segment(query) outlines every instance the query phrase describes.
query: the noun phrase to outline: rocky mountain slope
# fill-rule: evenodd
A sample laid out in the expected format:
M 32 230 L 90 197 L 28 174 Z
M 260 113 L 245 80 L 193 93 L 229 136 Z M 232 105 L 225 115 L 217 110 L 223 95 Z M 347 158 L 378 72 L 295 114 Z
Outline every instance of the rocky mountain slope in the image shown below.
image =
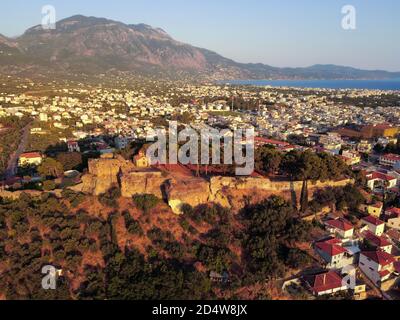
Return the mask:
M 127 24 L 102 18 L 88 17 L 78 15 L 57 22 L 55 30 L 43 30 L 41 25 L 30 28 L 18 38 L 10 39 L 0 35 L 0 71 L 12 68 L 23 71 L 28 67 L 36 72 L 47 72 L 51 71 L 88 74 L 105 73 L 111 70 L 133 72 L 142 74 L 161 75 L 172 75 L 178 78 L 189 75 L 209 79 L 351 79 L 386 79 L 400 77 L 400 73 L 393 73 L 382 71 L 367 71 L 344 67 L 329 65 L 322 66 L 318 65 L 307 68 L 277 68 L 262 64 L 242 64 L 223 57 L 215 52 L 185 44 L 175 40 L 163 30 L 143 24 Z

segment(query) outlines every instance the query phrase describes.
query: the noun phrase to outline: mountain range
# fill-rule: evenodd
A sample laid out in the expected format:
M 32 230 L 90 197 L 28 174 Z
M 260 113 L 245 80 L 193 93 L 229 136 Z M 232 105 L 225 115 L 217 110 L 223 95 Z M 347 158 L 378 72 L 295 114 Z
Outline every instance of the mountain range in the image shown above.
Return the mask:
M 371 71 L 333 65 L 316 65 L 305 68 L 278 68 L 263 64 L 251 64 L 239 63 L 224 57 L 212 51 L 176 41 L 162 29 L 143 24 L 127 24 L 107 19 L 77 15 L 57 22 L 55 30 L 44 30 L 41 25 L 30 28 L 21 36 L 14 38 L 8 38 L 0 34 L 0 72 L 29 73 L 75 73 L 92 74 L 107 73 L 113 71 L 130 72 L 143 75 L 166 75 L 176 78 L 190 76 L 206 80 L 255 79 L 389 79 L 400 78 L 400 73 L 377 70 Z

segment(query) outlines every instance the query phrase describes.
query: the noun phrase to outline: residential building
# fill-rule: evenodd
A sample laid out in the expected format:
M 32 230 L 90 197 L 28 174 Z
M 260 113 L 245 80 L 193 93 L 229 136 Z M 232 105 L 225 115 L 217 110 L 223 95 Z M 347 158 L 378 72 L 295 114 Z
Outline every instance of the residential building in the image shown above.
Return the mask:
M 40 113 L 39 116 L 40 121 L 43 122 L 48 122 L 48 115 L 45 113 Z
M 267 139 L 262 137 L 256 137 L 254 138 L 255 144 L 258 147 L 266 145 L 275 147 L 276 148 L 279 150 L 283 150 L 287 152 L 289 152 L 295 149 L 295 147 L 290 145 L 289 143 L 281 141 L 271 139 Z
M 384 251 L 389 254 L 391 254 L 393 249 L 393 245 L 389 240 L 389 239 L 382 235 L 383 236 L 378 236 L 369 231 L 367 231 L 362 234 L 362 236 L 366 242 L 368 244 L 373 247 L 375 247 L 375 249 Z
M 41 164 L 43 159 L 41 154 L 37 152 L 28 152 L 30 153 L 25 153 L 21 154 L 18 161 L 18 165 L 19 167 L 32 166 L 37 166 Z
M 375 217 L 371 216 L 369 216 L 362 218 L 362 222 L 365 226 L 367 231 L 368 230 L 377 236 L 381 236 L 384 233 L 385 229 L 385 222 L 382 221 Z
M 400 208 L 394 208 L 394 207 L 385 211 L 385 219 L 387 227 L 398 230 L 400 230 Z
M 371 215 L 377 218 L 380 218 L 381 215 L 383 210 L 383 203 L 381 202 L 377 202 L 373 204 L 362 204 L 359 209 L 366 214 Z
M 359 144 L 358 142 L 357 149 L 359 152 L 369 154 L 372 150 L 373 148 L 371 143 L 367 140 L 361 140 Z
M 400 169 L 400 155 L 390 154 L 385 154 L 387 155 L 382 155 L 379 160 L 379 163 L 384 166 L 388 166 L 393 168 L 396 169 Z
M 320 297 L 318 296 L 330 295 L 348 290 L 348 286 L 344 283 L 343 279 L 339 274 L 334 271 L 329 271 L 323 273 L 304 277 L 304 280 L 307 286 L 314 295 Z
M 361 161 L 361 157 L 359 153 L 350 150 L 346 150 L 342 152 L 342 156 L 341 157 L 344 162 L 348 165 L 356 165 L 360 163 Z
M 354 231 L 354 227 L 350 222 L 343 218 L 339 218 L 339 219 L 332 220 L 328 220 L 325 224 L 328 229 L 331 233 L 336 235 L 343 239 L 349 239 L 353 237 Z
M 80 148 L 78 142 L 76 141 L 68 141 L 67 144 L 69 153 L 70 152 L 80 152 Z
M 392 255 L 384 251 L 378 250 L 377 251 L 363 252 L 360 255 L 359 267 L 366 276 L 376 285 L 380 287 L 382 283 L 390 279 L 394 270 L 394 264 L 396 260 Z
M 342 242 L 335 238 L 329 240 L 321 242 L 317 242 L 315 245 L 315 250 L 321 257 L 325 262 L 327 268 L 332 269 L 340 269 L 344 267 L 353 263 L 353 257 L 341 246 Z
M 373 172 L 366 175 L 368 188 L 373 191 L 377 188 L 384 188 L 388 189 L 395 188 L 397 185 L 397 180 L 395 177 L 376 171 Z
M 134 164 L 137 168 L 146 168 L 150 167 L 151 164 L 149 159 L 147 157 L 143 151 L 140 151 L 138 155 L 134 156 L 133 160 Z
M 400 231 L 396 229 L 391 229 L 387 231 L 386 234 L 395 245 L 399 247 L 400 245 Z

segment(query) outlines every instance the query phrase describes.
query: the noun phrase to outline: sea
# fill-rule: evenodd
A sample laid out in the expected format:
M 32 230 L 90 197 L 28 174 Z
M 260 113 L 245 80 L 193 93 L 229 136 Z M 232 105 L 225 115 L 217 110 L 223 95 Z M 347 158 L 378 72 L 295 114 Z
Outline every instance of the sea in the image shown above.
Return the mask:
M 400 91 L 400 79 L 396 79 L 392 80 L 235 80 L 219 81 L 218 84 L 224 84 L 246 86 L 262 86 L 281 87 L 304 88 L 329 89 L 362 89 L 377 90 Z

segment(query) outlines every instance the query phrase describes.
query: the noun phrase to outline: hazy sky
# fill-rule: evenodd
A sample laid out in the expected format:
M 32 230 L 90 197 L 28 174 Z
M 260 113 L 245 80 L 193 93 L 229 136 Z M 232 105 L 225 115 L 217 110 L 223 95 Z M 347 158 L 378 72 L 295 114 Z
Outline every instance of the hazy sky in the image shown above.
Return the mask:
M 143 23 L 162 28 L 178 40 L 215 51 L 225 56 L 241 62 L 260 62 L 281 67 L 309 66 L 315 64 L 335 64 L 346 65 L 368 69 L 384 69 L 400 72 L 400 0 L 394 0 L 28 0 L 0 0 L 0 33 L 9 36 L 15 36 L 24 32 L 27 28 L 41 23 L 41 9 L 43 5 L 52 5 L 56 8 L 57 20 L 76 14 L 104 17 L 132 24 Z M 352 5 L 357 9 L 357 30 L 344 30 L 341 26 L 342 15 L 341 10 L 344 5 Z

